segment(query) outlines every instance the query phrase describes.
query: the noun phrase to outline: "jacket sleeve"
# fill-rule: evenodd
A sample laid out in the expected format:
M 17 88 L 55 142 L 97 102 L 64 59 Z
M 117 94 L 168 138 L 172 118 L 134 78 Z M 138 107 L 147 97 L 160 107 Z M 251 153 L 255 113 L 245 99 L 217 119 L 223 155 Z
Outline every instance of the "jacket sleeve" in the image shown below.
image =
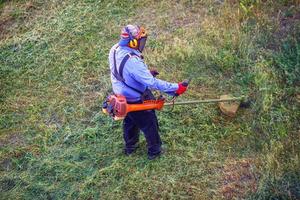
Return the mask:
M 158 79 L 152 76 L 152 75 L 148 69 L 147 65 L 141 60 L 136 58 L 133 58 L 129 60 L 130 70 L 130 74 L 134 80 L 135 79 L 138 82 L 152 89 L 160 90 L 161 91 L 166 93 L 170 95 L 174 94 L 175 92 L 178 88 L 178 84 L 176 83 L 172 83 Z

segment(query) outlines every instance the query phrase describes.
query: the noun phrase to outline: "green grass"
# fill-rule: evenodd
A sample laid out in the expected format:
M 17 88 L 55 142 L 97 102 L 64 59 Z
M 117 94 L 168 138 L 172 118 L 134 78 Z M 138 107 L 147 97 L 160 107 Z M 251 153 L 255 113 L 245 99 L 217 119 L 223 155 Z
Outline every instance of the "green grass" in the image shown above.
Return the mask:
M 49 1 L 33 0 L 29 7 L 26 1 L 0 1 L 0 7 L 3 11 L 0 18 L 13 20 L 1 37 L 0 52 L 0 131 L 0 190 L 2 199 L 220 199 L 300 199 L 299 172 L 299 123 L 300 117 L 299 100 L 300 88 L 299 15 L 299 4 L 295 1 L 227 1 L 163 1 L 159 2 L 145 1 Z M 158 69 L 162 79 L 177 82 L 187 78 L 192 78 L 189 91 L 179 99 L 211 98 L 228 93 L 236 95 L 249 94 L 253 100 L 250 108 L 240 110 L 233 120 L 222 115 L 215 105 L 184 106 L 158 112 L 160 131 L 166 152 L 159 160 L 147 161 L 145 138 L 141 135 L 140 148 L 133 156 L 125 157 L 122 153 L 123 143 L 121 122 L 114 122 L 101 113 L 101 102 L 111 88 L 108 67 L 108 52 L 112 45 L 118 41 L 120 28 L 129 23 L 138 23 L 146 26 L 150 33 L 145 54 L 147 64 Z M 249 178 L 242 178 L 244 173 Z

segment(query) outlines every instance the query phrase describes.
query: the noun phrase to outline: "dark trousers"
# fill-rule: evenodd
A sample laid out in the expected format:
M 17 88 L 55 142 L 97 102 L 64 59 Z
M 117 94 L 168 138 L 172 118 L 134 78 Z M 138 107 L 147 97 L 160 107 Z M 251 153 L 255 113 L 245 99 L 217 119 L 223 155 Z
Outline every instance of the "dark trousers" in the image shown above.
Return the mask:
M 148 150 L 148 155 L 150 156 L 159 154 L 161 150 L 161 144 L 162 144 L 158 131 L 158 121 L 154 110 L 148 110 L 144 111 L 140 111 L 132 112 L 128 113 L 123 122 L 123 126 L 125 145 L 125 149 L 128 153 L 134 150 L 139 140 L 139 131 L 141 130 L 144 134 L 146 139 Z

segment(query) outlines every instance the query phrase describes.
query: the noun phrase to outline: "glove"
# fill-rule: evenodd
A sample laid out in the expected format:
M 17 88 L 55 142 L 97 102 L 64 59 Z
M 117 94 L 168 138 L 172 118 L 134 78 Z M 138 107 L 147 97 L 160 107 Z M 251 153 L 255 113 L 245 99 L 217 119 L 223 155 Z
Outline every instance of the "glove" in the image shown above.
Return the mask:
M 159 73 L 156 69 L 155 69 L 151 69 L 150 72 L 154 78 L 155 77 L 160 74 Z
M 187 86 L 186 82 L 179 82 L 178 84 L 178 88 L 175 93 L 176 95 L 177 96 L 178 96 L 184 93 L 187 89 L 188 85 Z

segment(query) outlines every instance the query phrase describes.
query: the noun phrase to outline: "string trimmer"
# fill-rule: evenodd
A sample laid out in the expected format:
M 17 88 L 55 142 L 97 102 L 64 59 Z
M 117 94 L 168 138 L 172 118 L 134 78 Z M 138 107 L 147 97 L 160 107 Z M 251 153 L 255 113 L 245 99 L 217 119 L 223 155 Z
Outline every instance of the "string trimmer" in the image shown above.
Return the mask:
M 228 116 L 234 117 L 238 109 L 241 104 L 245 106 L 250 103 L 246 101 L 246 96 L 236 97 L 232 97 L 229 95 L 223 95 L 218 99 L 211 99 L 199 100 L 187 101 L 175 102 L 177 95 L 174 96 L 170 102 L 167 102 L 165 98 L 161 95 L 155 100 L 147 100 L 142 103 L 138 104 L 128 104 L 124 95 L 110 95 L 104 103 L 102 108 L 103 112 L 111 116 L 115 120 L 120 120 L 126 117 L 127 113 L 136 111 L 147 110 L 161 110 L 164 106 L 187 105 L 191 104 L 214 103 L 219 103 L 219 107 L 222 113 Z M 188 86 L 188 81 L 184 81 L 185 86 Z

